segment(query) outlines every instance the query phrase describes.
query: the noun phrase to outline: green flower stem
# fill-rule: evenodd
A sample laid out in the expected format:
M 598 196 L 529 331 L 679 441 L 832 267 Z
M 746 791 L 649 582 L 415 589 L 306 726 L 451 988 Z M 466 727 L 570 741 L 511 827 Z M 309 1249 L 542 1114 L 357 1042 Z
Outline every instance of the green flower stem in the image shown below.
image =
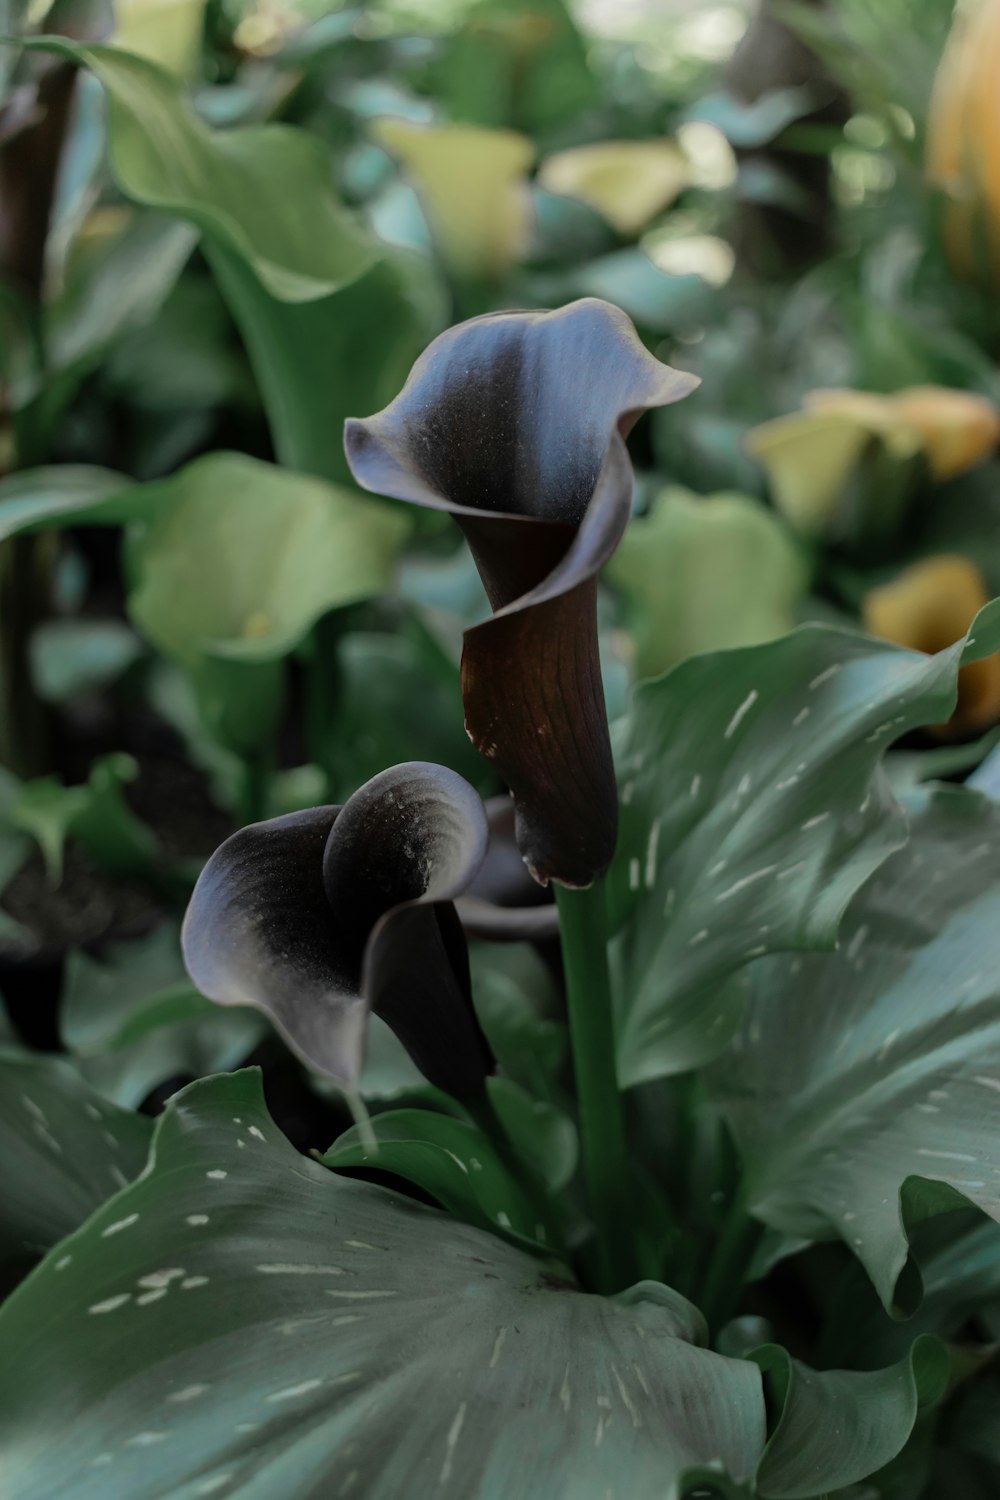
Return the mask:
M 310 758 L 322 771 L 326 785 L 326 800 L 334 803 L 342 792 L 342 779 L 337 762 L 337 749 L 344 707 L 342 674 L 339 663 L 340 642 L 356 619 L 356 612 L 349 606 L 331 611 L 315 624 L 306 652 L 306 727 Z
M 242 768 L 242 783 L 240 788 L 239 815 L 242 822 L 246 824 L 257 822 L 267 818 L 272 768 L 272 757 L 264 751 L 258 754 L 250 753 L 243 757 Z
M 763 1233 L 763 1225 L 747 1213 L 742 1188 L 735 1195 L 708 1264 L 701 1297 L 697 1300 L 711 1330 L 716 1331 L 736 1313 L 749 1266 Z
M 613 1012 L 607 954 L 607 924 L 604 885 L 600 882 L 585 890 L 556 889 L 566 981 L 570 1031 L 577 1090 L 582 1164 L 590 1212 L 597 1233 L 596 1266 L 602 1292 L 617 1292 L 637 1279 L 637 1260 L 630 1233 L 631 1213 L 628 1166 L 622 1107 L 616 1076 Z

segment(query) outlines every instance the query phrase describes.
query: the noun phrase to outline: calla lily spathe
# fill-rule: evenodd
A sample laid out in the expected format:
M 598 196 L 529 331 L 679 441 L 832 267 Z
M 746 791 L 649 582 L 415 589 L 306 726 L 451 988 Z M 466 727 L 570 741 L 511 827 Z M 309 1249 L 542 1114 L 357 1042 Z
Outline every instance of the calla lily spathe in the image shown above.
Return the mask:
M 187 969 L 201 992 L 218 1003 L 253 1006 L 267 1013 L 299 1057 L 351 1090 L 357 1086 L 363 1065 L 369 1012 L 375 1012 L 392 1028 L 426 1078 L 458 1099 L 477 1096 L 494 1064 L 473 1010 L 466 942 L 453 903 L 474 878 L 487 852 L 488 823 L 479 795 L 456 773 L 431 763 L 413 762 L 389 768 L 364 785 L 344 805 L 312 808 L 245 827 L 226 840 L 208 861 L 195 887 L 184 922 L 181 941 Z
M 617 831 L 617 800 L 598 654 L 595 578 L 618 544 L 630 515 L 634 476 L 623 439 L 642 411 L 678 400 L 695 388 L 698 379 L 662 364 L 647 353 L 625 313 L 598 299 L 586 299 L 554 312 L 505 312 L 478 317 L 444 332 L 421 356 L 399 396 L 382 413 L 346 424 L 346 455 L 357 482 L 373 492 L 449 511 L 463 529 L 493 608 L 492 617 L 466 631 L 462 667 L 466 725 L 474 743 L 496 768 L 514 796 L 518 847 L 535 878 L 574 887 L 588 886 L 611 862 Z
M 866 630 L 879 637 L 930 654 L 941 652 L 966 635 L 980 610 L 988 603 L 992 594 L 979 568 L 971 559 L 959 554 L 938 554 L 919 561 L 888 582 L 867 592 L 861 610 Z M 994 654 L 961 666 L 958 676 L 958 703 L 948 724 L 936 726 L 938 735 L 947 738 L 983 731 L 1000 720 L 1000 655 Z
M 942 227 L 947 255 L 958 274 L 996 287 L 1000 278 L 1000 0 L 977 0 L 959 7 L 936 75 L 927 124 L 927 172 L 930 180 L 944 191 L 946 201 Z

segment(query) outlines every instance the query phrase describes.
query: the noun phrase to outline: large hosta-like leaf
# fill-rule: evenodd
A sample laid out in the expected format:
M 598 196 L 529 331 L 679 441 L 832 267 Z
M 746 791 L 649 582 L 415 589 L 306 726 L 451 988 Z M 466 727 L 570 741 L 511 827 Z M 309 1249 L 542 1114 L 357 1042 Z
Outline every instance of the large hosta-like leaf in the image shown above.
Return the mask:
M 124 1112 L 92 1092 L 63 1062 L 7 1048 L 0 1051 L 0 1259 L 41 1253 L 83 1222 L 92 1211 L 121 1190 L 145 1165 L 153 1123 L 149 1119 Z
M 275 295 L 295 302 L 321 297 L 356 279 L 373 263 L 377 254 L 332 195 L 327 153 L 321 144 L 304 132 L 282 125 L 268 125 L 212 134 L 185 101 L 180 81 L 148 60 L 111 47 L 77 45 L 53 36 L 24 43 L 64 55 L 95 72 L 110 98 L 110 134 L 113 165 L 125 191 L 137 201 L 175 213 L 248 261 L 265 287 Z M 281 182 L 281 211 L 276 213 L 272 190 Z
M 747 1201 L 752 1212 L 788 1234 L 843 1239 L 859 1257 L 888 1306 L 907 1257 L 907 1223 L 969 1200 L 997 1219 L 1000 1210 L 1000 810 L 978 791 L 943 787 L 910 795 L 911 839 L 858 894 L 844 923 L 838 952 L 799 958 L 773 957 L 754 969 L 752 1000 L 729 1057 L 717 1068 L 718 1095 L 739 1139 L 745 1163 Z
M 123 192 L 135 202 L 165 210 L 195 225 L 201 233 L 204 252 L 244 339 L 264 400 L 278 457 L 286 465 L 337 480 L 348 478 L 341 442 L 341 423 L 349 412 L 371 411 L 387 400 L 442 318 L 437 289 L 413 258 L 392 253 L 354 221 L 333 194 L 328 150 L 308 132 L 284 125 L 253 126 L 213 133 L 192 110 L 177 79 L 147 60 L 108 47 L 78 47 L 57 38 L 43 38 L 32 44 L 67 54 L 93 71 L 108 93 L 111 164 Z
M 932 657 L 829 627 L 809 626 L 769 645 L 694 658 L 639 689 L 618 750 L 622 830 L 610 878 L 613 911 L 621 931 L 617 956 L 622 1010 L 620 1072 L 628 1085 L 702 1064 L 721 1052 L 741 1015 L 742 984 L 731 979 L 752 960 L 769 952 L 832 948 L 846 907 L 862 883 L 906 837 L 906 817 L 893 798 L 880 763 L 887 746 L 914 726 L 945 721 L 955 702 L 958 664 L 987 654 L 1000 644 L 1000 606 L 995 602 L 979 614 L 967 640 Z
M 243 1500 L 441 1496 L 461 1500 L 609 1500 L 671 1500 L 689 1469 L 716 1463 L 741 1479 L 752 1472 L 764 1445 L 764 1413 L 758 1368 L 696 1347 L 698 1315 L 674 1293 L 648 1283 L 612 1301 L 581 1294 L 544 1263 L 486 1234 L 383 1190 L 338 1177 L 292 1150 L 263 1109 L 257 1077 L 247 1073 L 201 1081 L 178 1096 L 159 1125 L 151 1170 L 54 1252 L 0 1312 L 0 1488 L 28 1500 L 189 1500 L 208 1494 Z

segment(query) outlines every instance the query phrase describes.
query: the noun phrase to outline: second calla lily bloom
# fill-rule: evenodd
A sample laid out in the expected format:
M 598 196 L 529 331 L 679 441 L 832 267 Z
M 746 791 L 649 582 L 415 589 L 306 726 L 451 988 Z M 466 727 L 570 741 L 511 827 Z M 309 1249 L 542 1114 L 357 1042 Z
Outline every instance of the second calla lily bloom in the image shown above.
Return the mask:
M 473 1009 L 466 944 L 453 902 L 472 882 L 487 851 L 486 811 L 474 789 L 453 771 L 430 763 L 408 762 L 382 771 L 341 805 L 320 806 L 254 824 L 237 831 L 215 851 L 199 877 L 184 920 L 181 943 L 188 972 L 203 994 L 221 1004 L 253 1006 L 267 1013 L 299 1057 L 350 1090 L 359 1086 L 370 1011 L 388 1023 L 428 1081 L 459 1099 L 479 1095 L 494 1061 Z
M 514 796 L 518 846 L 535 878 L 575 887 L 588 886 L 611 862 L 617 830 L 617 802 L 598 652 L 595 579 L 622 537 L 631 509 L 633 474 L 623 439 L 643 410 L 677 401 L 697 386 L 697 378 L 662 364 L 647 353 L 625 313 L 605 302 L 587 298 L 555 312 L 509 312 L 477 317 L 440 335 L 420 357 L 400 395 L 382 413 L 346 424 L 346 453 L 356 480 L 370 491 L 449 511 L 464 531 L 493 608 L 492 617 L 466 631 L 461 675 L 467 728 L 478 749 L 494 764 Z

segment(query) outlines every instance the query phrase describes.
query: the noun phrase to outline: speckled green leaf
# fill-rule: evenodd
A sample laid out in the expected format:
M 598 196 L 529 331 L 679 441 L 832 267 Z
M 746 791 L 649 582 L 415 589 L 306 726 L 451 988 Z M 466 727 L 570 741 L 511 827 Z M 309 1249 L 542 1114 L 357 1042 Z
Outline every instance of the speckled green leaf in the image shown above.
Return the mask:
M 159 1122 L 151 1170 L 60 1247 L 0 1310 L 0 1486 L 24 1500 L 190 1500 L 209 1494 L 234 1500 L 309 1500 L 353 1494 L 371 1500 L 434 1495 L 446 1500 L 552 1500 L 557 1494 L 587 1500 L 673 1500 L 688 1470 L 716 1463 L 743 1479 L 755 1468 L 764 1446 L 764 1413 L 758 1368 L 698 1348 L 699 1317 L 678 1295 L 649 1282 L 611 1301 L 581 1294 L 540 1262 L 498 1239 L 379 1188 L 338 1176 L 290 1148 L 263 1109 L 257 1076 L 242 1073 L 191 1085 Z
M 804 1500 L 846 1487 L 878 1471 L 900 1452 L 910 1435 L 920 1408 L 940 1398 L 948 1381 L 949 1361 L 944 1345 L 929 1337 L 917 1339 L 907 1356 L 891 1367 L 875 1371 L 813 1370 L 789 1356 L 783 1348 L 771 1344 L 753 1352 L 751 1357 L 768 1376 L 779 1414 L 756 1476 L 756 1494 L 763 1500 Z
M 981 611 L 967 639 L 933 658 L 831 627 L 809 625 L 771 644 L 689 659 L 660 679 L 639 686 L 617 753 L 623 819 L 609 887 L 619 937 L 615 952 L 621 1008 L 620 1073 L 624 1083 L 633 1084 L 704 1063 L 721 1052 L 740 1018 L 745 965 L 768 952 L 832 948 L 850 898 L 906 836 L 906 818 L 892 794 L 880 762 L 889 744 L 915 726 L 942 722 L 955 704 L 957 665 L 1000 647 L 1000 602 Z
M 745 1160 L 747 1201 L 752 1211 L 777 1229 L 815 1239 L 841 1237 L 859 1257 L 888 1307 L 907 1256 L 907 1224 L 969 1201 L 996 1219 L 1000 1213 L 1000 810 L 981 793 L 964 788 L 941 787 L 910 794 L 911 839 L 855 897 L 841 932 L 839 952 L 798 958 L 772 957 L 754 969 L 753 998 L 731 1052 L 715 1071 L 719 1100 L 734 1128 Z
M 63 1062 L 3 1047 L 0 1051 L 0 1259 L 42 1253 L 79 1226 L 92 1212 L 139 1174 L 146 1162 L 153 1121 L 119 1109 L 98 1096 Z

